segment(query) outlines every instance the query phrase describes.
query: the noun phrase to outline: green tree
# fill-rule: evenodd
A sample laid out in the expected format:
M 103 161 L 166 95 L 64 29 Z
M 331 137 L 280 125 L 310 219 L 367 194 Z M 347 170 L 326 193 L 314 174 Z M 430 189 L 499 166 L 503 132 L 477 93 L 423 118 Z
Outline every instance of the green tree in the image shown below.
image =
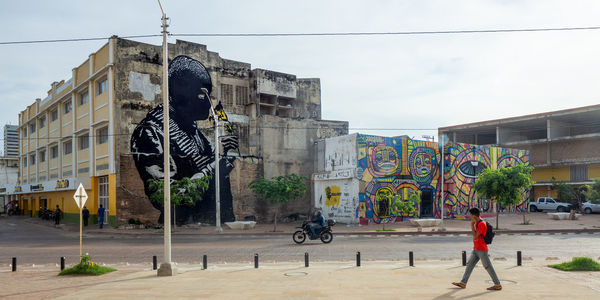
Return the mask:
M 516 205 L 521 202 L 521 195 L 523 190 L 529 187 L 534 183 L 531 177 L 531 172 L 533 171 L 533 167 L 525 165 L 518 165 L 494 170 L 490 169 L 486 169 L 480 173 L 473 186 L 474 190 L 483 198 L 490 199 L 500 207 L 504 207 Z M 496 223 L 496 229 L 499 225 L 499 210 L 497 210 Z
M 193 179 L 185 177 L 179 180 L 173 180 L 170 185 L 170 191 L 171 195 L 170 199 L 174 209 L 173 211 L 175 215 L 175 208 L 180 205 L 193 206 L 198 202 L 203 200 L 203 196 L 209 185 L 210 176 L 205 176 L 201 178 Z M 151 202 L 164 206 L 164 180 L 148 179 L 148 188 L 152 193 L 149 198 Z M 173 220 L 175 223 L 175 216 Z
M 585 185 L 583 189 L 583 193 L 585 196 L 585 200 L 595 204 L 600 204 L 600 178 L 596 178 L 592 180 L 594 180 L 594 184 L 590 185 Z
M 385 202 L 390 203 L 390 207 L 394 210 L 397 216 L 407 215 L 412 216 L 417 216 L 418 214 L 417 206 L 420 202 L 421 191 L 417 190 L 418 191 L 410 191 L 408 199 L 404 200 L 400 194 L 393 194 L 388 191 L 379 192 L 376 197 L 379 203 Z M 385 230 L 385 222 L 381 222 L 383 230 Z M 387 216 L 380 216 L 381 219 Z
M 260 195 L 272 205 L 276 205 L 274 217 L 274 227 L 273 231 L 277 231 L 277 222 L 279 211 L 280 203 L 287 203 L 303 196 L 307 189 L 307 185 L 302 182 L 307 178 L 294 174 L 287 174 L 289 175 L 273 177 L 273 178 L 269 180 L 262 177 L 255 179 L 249 184 L 249 188 L 253 190 L 256 194 Z
M 561 202 L 565 202 L 573 204 L 575 204 L 578 202 L 577 195 L 577 190 L 571 186 L 568 185 L 562 182 L 552 183 L 552 189 L 556 190 L 557 194 L 557 199 Z

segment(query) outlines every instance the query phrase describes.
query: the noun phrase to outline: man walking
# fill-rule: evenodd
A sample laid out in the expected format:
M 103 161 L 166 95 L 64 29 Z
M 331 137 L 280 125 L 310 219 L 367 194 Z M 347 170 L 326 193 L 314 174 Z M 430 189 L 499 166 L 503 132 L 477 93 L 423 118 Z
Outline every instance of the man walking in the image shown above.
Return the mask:
M 84 226 L 88 226 L 89 212 L 89 211 L 85 205 L 82 211 L 83 225 Z
M 99 227 L 101 229 L 103 228 L 103 224 L 104 220 L 105 209 L 101 203 L 100 205 L 97 212 Z
M 489 258 L 488 251 L 489 250 L 483 238 L 487 231 L 487 227 L 486 222 L 480 219 L 480 210 L 477 208 L 471 208 L 469 211 L 471 215 L 472 219 L 470 224 L 473 236 L 473 241 L 474 245 L 473 250 L 468 261 L 466 269 L 462 279 L 460 282 L 453 282 L 452 284 L 461 288 L 466 288 L 466 285 L 473 269 L 479 260 L 481 260 L 483 266 L 490 276 L 494 284 L 492 287 L 487 288 L 487 290 L 501 290 L 502 287 Z
M 54 214 L 55 225 L 59 225 L 62 212 L 58 205 L 56 205 L 56 208 Z

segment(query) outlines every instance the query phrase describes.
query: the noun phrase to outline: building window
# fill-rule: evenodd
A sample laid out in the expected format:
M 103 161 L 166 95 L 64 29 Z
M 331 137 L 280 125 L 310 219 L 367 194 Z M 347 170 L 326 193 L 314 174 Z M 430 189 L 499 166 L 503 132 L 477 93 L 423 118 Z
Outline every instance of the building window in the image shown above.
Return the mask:
M 23 156 L 22 159 L 23 168 L 27 167 L 28 163 L 27 158 L 27 156 Z
M 29 129 L 30 133 L 33 133 L 31 134 L 35 133 L 36 129 L 36 125 L 37 124 L 34 123 L 30 124 Z
M 23 137 L 27 137 L 28 133 L 27 128 L 23 128 L 22 133 L 23 131 Z
M 81 136 L 79 136 L 78 141 L 78 149 L 81 150 L 89 148 L 89 134 L 85 134 Z
M 55 110 L 51 111 L 50 116 L 50 121 L 52 122 L 57 120 L 58 118 L 58 111 L 57 109 L 53 109 Z
M 68 114 L 72 109 L 72 102 L 70 101 L 68 101 L 63 104 L 63 108 L 64 114 Z
M 588 180 L 588 166 L 586 165 L 573 165 L 571 166 L 570 167 L 570 181 L 584 181 Z
M 46 124 L 46 118 L 47 117 L 43 116 L 39 119 L 39 128 L 44 128 Z
M 72 153 L 72 141 L 70 140 L 68 141 L 63 143 L 63 155 L 67 155 Z
M 51 159 L 54 159 L 58 157 L 58 145 L 57 145 L 50 147 L 51 155 Z
M 30 157 L 30 164 L 33 165 L 36 163 L 36 156 L 35 154 L 31 154 Z
M 97 82 L 97 93 L 95 94 L 99 95 L 103 93 L 107 90 L 107 79 L 105 78 Z
M 221 84 L 221 97 L 224 105 L 233 105 L 233 86 L 229 84 Z
M 247 105 L 248 103 L 248 87 L 240 86 L 236 86 L 236 90 L 235 88 L 236 94 L 236 99 L 237 105 Z
M 79 94 L 79 105 L 82 105 L 88 102 L 89 100 L 89 94 L 87 90 Z
M 46 150 L 41 150 L 39 153 L 39 157 L 40 163 L 43 162 L 47 161 L 46 160 Z
M 108 140 L 108 127 L 104 127 L 99 129 L 96 131 L 97 138 L 96 136 L 96 144 L 103 144 L 107 142 Z
M 101 176 L 99 177 L 98 178 L 98 204 L 103 206 L 106 209 L 105 214 L 105 220 L 103 221 L 107 222 L 108 218 L 109 200 L 109 183 L 108 176 Z

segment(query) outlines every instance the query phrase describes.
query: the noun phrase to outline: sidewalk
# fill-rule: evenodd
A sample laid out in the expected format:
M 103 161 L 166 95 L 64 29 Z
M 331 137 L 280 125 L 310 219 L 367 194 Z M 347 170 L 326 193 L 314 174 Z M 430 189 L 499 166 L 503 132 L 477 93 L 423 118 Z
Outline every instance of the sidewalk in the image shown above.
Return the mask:
M 522 225 L 523 221 L 522 215 L 508 214 L 500 216 L 500 230 L 493 228 L 497 233 L 528 233 L 551 232 L 600 232 L 600 214 L 581 215 L 578 220 L 553 220 L 545 213 L 532 213 L 526 215 L 526 219 L 530 221 L 531 225 Z M 446 232 L 440 232 L 438 227 L 423 227 L 421 231 L 408 221 L 385 224 L 385 229 L 392 229 L 396 231 L 376 231 L 384 228 L 384 224 L 356 225 L 337 224 L 333 229 L 334 234 L 376 234 L 380 235 L 433 234 L 459 234 L 470 233 L 469 226 L 469 220 L 459 219 L 444 219 Z M 301 222 L 281 223 L 277 226 L 278 232 L 273 232 L 273 224 L 257 224 L 254 229 L 244 230 L 233 230 L 223 225 L 223 233 L 215 233 L 215 226 L 186 225 L 177 227 L 172 234 L 177 235 L 288 235 L 294 232 Z M 106 225 L 100 230 L 96 224 L 91 224 L 83 229 L 85 234 L 136 235 L 163 235 L 162 229 L 130 229 L 114 228 Z M 25 218 L 27 222 L 53 227 L 53 222 L 36 218 Z M 79 224 L 64 223 L 57 227 L 68 231 L 79 232 Z M 489 222 L 495 227 L 495 218 L 483 218 Z
M 492 284 L 486 271 L 478 264 L 471 277 L 467 289 L 453 287 L 450 282 L 460 280 L 464 269 L 459 262 L 438 261 L 416 262 L 416 267 L 409 267 L 405 262 L 363 262 L 362 267 L 355 267 L 353 262 L 311 262 L 310 268 L 305 268 L 302 263 L 261 264 L 259 269 L 254 269 L 250 264 L 222 265 L 210 266 L 206 271 L 192 265 L 177 265 L 179 275 L 172 277 L 157 277 L 155 271 L 138 266 L 116 266 L 119 271 L 100 276 L 57 276 L 58 270 L 27 270 L 14 273 L 0 271 L 0 279 L 4 284 L 0 296 L 9 299 L 56 298 L 63 299 L 198 299 L 376 299 L 380 297 L 414 299 L 568 299 L 595 299 L 600 297 L 600 272 L 563 272 L 538 265 L 517 267 L 508 262 L 494 261 L 495 267 L 504 287 L 502 291 L 486 291 Z

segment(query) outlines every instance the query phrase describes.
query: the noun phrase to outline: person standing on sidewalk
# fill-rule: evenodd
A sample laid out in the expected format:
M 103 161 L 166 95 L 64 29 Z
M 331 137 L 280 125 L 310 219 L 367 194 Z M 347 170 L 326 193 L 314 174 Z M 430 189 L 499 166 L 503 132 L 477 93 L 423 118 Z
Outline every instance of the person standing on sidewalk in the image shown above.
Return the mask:
M 104 219 L 105 209 L 101 203 L 100 205 L 97 212 L 99 227 L 101 230 L 103 227 Z
M 55 225 L 59 225 L 62 212 L 59 207 L 59 205 L 56 205 L 56 208 L 54 214 Z
M 480 210 L 477 208 L 471 208 L 469 211 L 472 217 L 470 225 L 472 230 L 474 247 L 467 264 L 462 280 L 459 282 L 453 282 L 452 284 L 464 289 L 473 270 L 478 261 L 481 260 L 483 266 L 490 276 L 494 284 L 494 285 L 486 289 L 489 290 L 501 290 L 502 287 L 493 267 L 488 254 L 489 249 L 483 238 L 487 231 L 487 227 L 486 222 L 480 219 Z
M 89 211 L 85 205 L 82 211 L 83 225 L 84 226 L 88 226 L 89 212 Z

